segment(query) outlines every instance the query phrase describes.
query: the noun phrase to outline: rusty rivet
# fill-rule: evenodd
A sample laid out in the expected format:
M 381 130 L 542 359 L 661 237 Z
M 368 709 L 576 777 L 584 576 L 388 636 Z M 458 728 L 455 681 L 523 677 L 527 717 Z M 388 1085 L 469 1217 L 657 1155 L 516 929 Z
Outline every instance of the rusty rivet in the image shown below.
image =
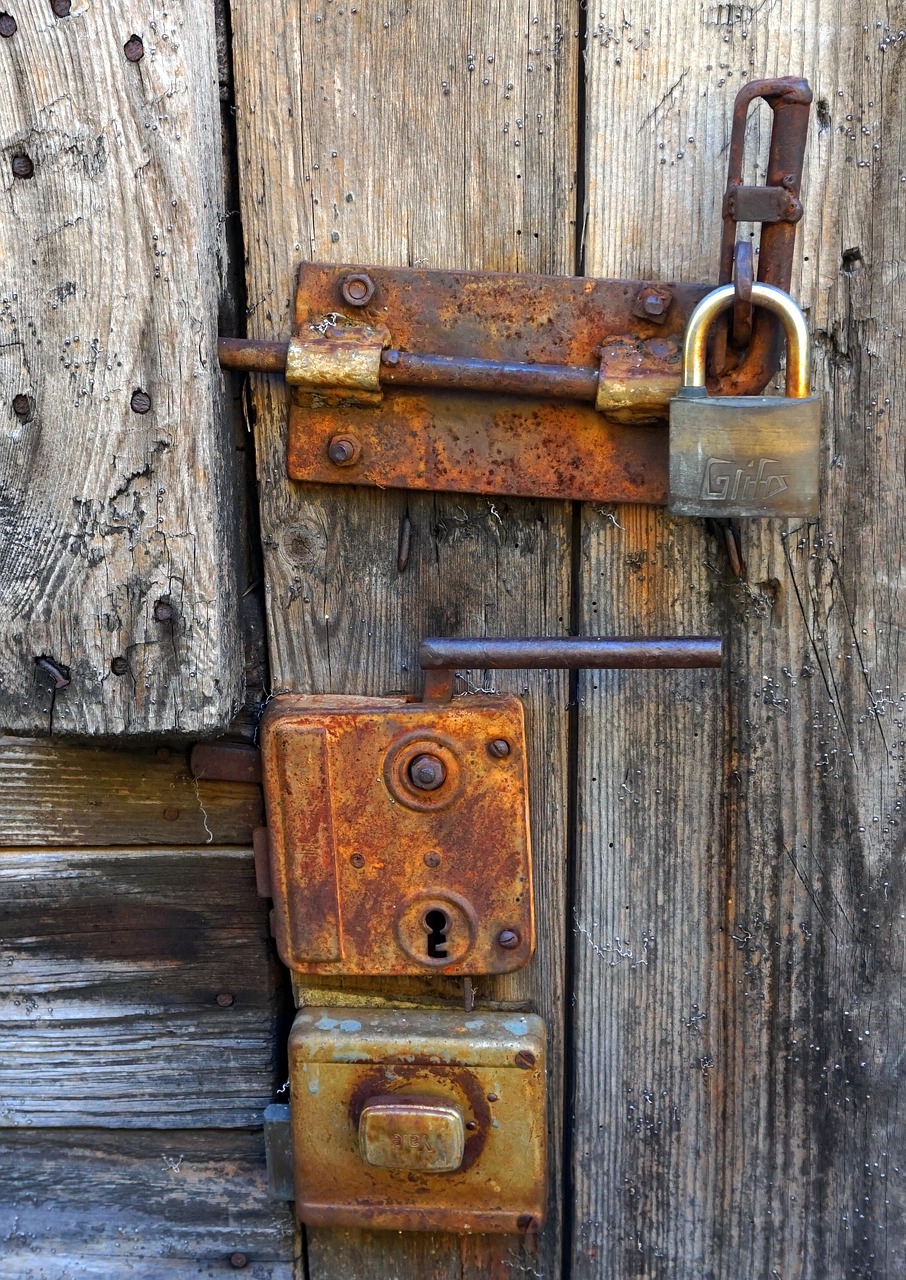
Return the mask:
M 29 417 L 31 413 L 31 401 L 28 395 L 19 393 L 13 398 L 12 405 L 13 412 L 17 417 L 25 419 Z
M 27 155 L 18 155 L 12 158 L 12 172 L 15 177 L 21 179 L 29 179 L 33 177 L 34 173 L 34 166 L 31 158 Z
M 415 758 L 409 766 L 409 775 L 413 785 L 421 790 L 432 791 L 440 787 L 446 779 L 446 770 L 444 764 L 438 757 L 428 754 L 424 754 Z
M 356 437 L 349 435 L 338 435 L 331 438 L 327 448 L 327 456 L 334 465 L 342 467 L 354 464 L 358 459 L 361 453 L 361 445 Z
M 473 1120 L 466 1121 L 465 1128 L 468 1130 L 472 1131 L 476 1130 L 479 1126 L 477 1121 Z
M 128 659 L 124 656 L 115 656 L 110 663 L 112 673 L 119 676 L 125 674 L 128 670 Z
M 14 35 L 17 29 L 17 25 L 15 20 L 9 13 L 0 13 L 0 37 L 9 38 Z
M 362 853 L 353 853 L 350 858 L 350 862 L 352 866 L 358 869 L 364 867 L 366 859 Z
M 499 1095 L 494 1092 L 487 1093 L 487 1100 L 490 1102 L 495 1102 L 499 1100 Z
M 435 851 L 426 852 L 423 858 L 425 865 L 431 868 L 439 867 L 441 860 L 440 854 Z
M 347 303 L 354 306 L 366 306 L 373 296 L 375 291 L 374 283 L 367 274 L 350 274 L 344 278 L 341 288 L 342 296 Z
M 51 0 L 51 7 L 55 16 L 59 18 L 63 18 L 70 15 L 71 7 L 71 0 Z
M 515 1065 L 520 1068 L 525 1069 L 530 1069 L 536 1065 L 536 1058 L 534 1054 L 527 1050 L 521 1050 L 515 1054 Z
M 131 397 L 130 404 L 132 411 L 138 414 L 145 414 L 151 409 L 151 398 L 149 394 L 138 387 L 133 393 Z
M 174 821 L 178 819 L 180 815 L 180 811 L 177 807 L 169 806 L 164 809 L 163 814 L 164 818 L 169 821 Z
M 123 47 L 126 59 L 134 63 L 140 61 L 144 56 L 144 48 L 142 40 L 138 35 L 133 33 L 126 42 Z
M 217 993 L 216 1000 L 216 1004 L 220 1007 L 230 1007 L 234 1002 L 234 997 L 232 993 L 226 992 Z
M 510 743 L 504 739 L 495 739 L 489 743 L 488 748 L 489 753 L 494 757 L 500 759 L 507 757 L 510 753 L 511 749 Z
M 163 599 L 159 599 L 154 606 L 153 615 L 156 621 L 163 622 L 168 622 L 172 620 L 173 614 L 173 607 L 169 602 Z
M 505 929 L 500 932 L 497 938 L 498 945 L 506 949 L 513 949 L 519 946 L 520 942 L 520 938 L 517 931 L 510 929 Z
M 238 1251 L 231 1254 L 229 1259 L 231 1266 L 237 1269 L 242 1269 L 246 1267 L 248 1263 L 248 1257 L 243 1253 Z
M 535 1229 L 537 1225 L 534 1216 L 530 1214 L 522 1214 L 517 1220 L 517 1227 L 519 1231 L 526 1232 Z

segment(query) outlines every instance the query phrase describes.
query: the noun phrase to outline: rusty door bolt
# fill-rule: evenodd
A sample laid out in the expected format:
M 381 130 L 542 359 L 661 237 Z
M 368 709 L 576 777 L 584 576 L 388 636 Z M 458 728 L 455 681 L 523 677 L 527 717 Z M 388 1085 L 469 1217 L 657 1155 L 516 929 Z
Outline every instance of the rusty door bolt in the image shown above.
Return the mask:
M 140 61 L 144 56 L 144 48 L 142 39 L 137 34 L 132 34 L 123 47 L 126 59 L 134 63 Z
M 373 296 L 375 291 L 374 283 L 367 274 L 351 274 L 345 277 L 342 283 L 341 290 L 344 301 L 353 306 L 366 306 Z
M 167 600 L 159 599 L 154 606 L 153 614 L 156 621 L 161 622 L 170 622 L 173 617 L 173 607 Z
M 495 739 L 489 743 L 488 748 L 489 753 L 494 757 L 500 759 L 507 757 L 510 753 L 511 747 L 509 742 L 504 739 Z
M 9 13 L 0 13 L 0 37 L 9 38 L 13 36 L 18 28 L 15 20 Z
M 431 868 L 439 867 L 441 860 L 440 854 L 435 851 L 431 851 L 424 854 L 423 860 L 425 865 Z
M 349 435 L 338 435 L 331 438 L 327 448 L 327 454 L 330 461 L 336 466 L 340 467 L 353 465 L 358 459 L 361 453 L 361 445 L 356 437 Z
M 27 419 L 31 414 L 31 400 L 28 395 L 19 393 L 13 398 L 12 407 L 14 414 L 21 419 Z
M 115 656 L 111 662 L 111 670 L 114 675 L 124 675 L 128 670 L 128 659 L 124 656 Z
M 366 860 L 363 854 L 359 853 L 353 853 L 350 858 L 350 863 L 354 868 L 359 869 L 363 868 Z
M 520 938 L 518 932 L 512 929 L 503 929 L 498 936 L 497 942 L 500 947 L 507 949 L 514 949 L 520 945 Z
M 673 300 L 673 295 L 671 290 L 654 286 L 645 286 L 640 290 L 633 308 L 633 314 L 641 318 L 646 318 L 660 324 L 666 320 L 667 313 Z
M 446 771 L 444 763 L 437 757 L 426 753 L 415 758 L 409 766 L 409 775 L 413 785 L 421 790 L 432 791 L 440 787 L 446 779 Z
M 151 409 L 151 397 L 143 390 L 139 388 L 134 391 L 131 397 L 130 404 L 132 411 L 138 414 L 145 414 Z
M 33 177 L 34 173 L 34 166 L 30 157 L 26 155 L 16 155 L 12 161 L 12 172 L 15 177 L 21 179 L 29 179 Z

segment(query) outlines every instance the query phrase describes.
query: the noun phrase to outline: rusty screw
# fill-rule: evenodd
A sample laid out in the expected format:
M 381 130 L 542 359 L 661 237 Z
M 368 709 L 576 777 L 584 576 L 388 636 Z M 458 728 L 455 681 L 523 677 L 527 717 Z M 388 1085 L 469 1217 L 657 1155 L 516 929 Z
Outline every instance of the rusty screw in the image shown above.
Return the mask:
M 409 766 L 409 776 L 414 786 L 425 791 L 433 791 L 440 787 L 446 779 L 446 770 L 442 761 L 436 756 L 425 754 L 415 758 Z
M 34 173 L 34 166 L 30 157 L 26 155 L 16 155 L 12 161 L 12 172 L 15 177 L 21 179 L 29 179 L 33 177 Z
M 374 283 L 367 274 L 350 274 L 344 278 L 341 288 L 342 296 L 347 303 L 353 306 L 366 306 L 373 296 L 375 291 Z
M 128 670 L 128 659 L 124 656 L 115 656 L 111 662 L 111 670 L 114 675 L 124 675 Z
M 357 869 L 363 868 L 366 860 L 363 854 L 359 853 L 353 853 L 350 858 L 350 862 L 353 867 Z
M 668 311 L 673 299 L 673 295 L 671 290 L 654 286 L 645 286 L 639 291 L 632 313 L 641 318 L 646 318 L 660 324 L 664 322 Z
M 522 1069 L 530 1069 L 536 1065 L 536 1058 L 534 1054 L 527 1050 L 521 1050 L 516 1053 L 514 1060 L 516 1066 Z
M 18 418 L 27 419 L 31 415 L 31 401 L 28 395 L 19 393 L 13 398 L 12 407 L 14 413 Z
M 170 622 L 173 617 L 173 607 L 168 601 L 161 599 L 154 604 L 153 615 L 156 621 L 161 622 Z
M 143 42 L 139 36 L 133 33 L 126 42 L 123 47 L 126 59 L 134 63 L 140 61 L 144 56 L 144 49 Z
M 356 437 L 349 435 L 338 435 L 331 438 L 327 448 L 327 455 L 330 461 L 336 466 L 341 467 L 353 465 L 358 459 L 361 453 L 361 445 Z
M 0 16 L 0 37 L 9 38 L 13 36 L 18 28 L 15 20 L 10 14 L 3 12 Z
M 63 18 L 70 15 L 71 7 L 71 0 L 51 0 L 51 7 L 55 16 L 59 18 Z
M 140 414 L 145 414 L 151 409 L 151 397 L 143 390 L 139 388 L 133 392 L 130 402 L 130 406 L 133 412 Z
M 520 942 L 520 937 L 517 931 L 510 929 L 503 929 L 497 937 L 497 942 L 499 946 L 505 949 L 513 949 L 519 946 Z
M 435 851 L 426 852 L 423 858 L 424 864 L 430 868 L 435 868 L 439 866 L 441 861 L 440 854 Z
M 510 753 L 511 747 L 509 742 L 504 739 L 497 739 L 490 742 L 488 746 L 489 753 L 494 757 L 500 759 L 507 757 Z

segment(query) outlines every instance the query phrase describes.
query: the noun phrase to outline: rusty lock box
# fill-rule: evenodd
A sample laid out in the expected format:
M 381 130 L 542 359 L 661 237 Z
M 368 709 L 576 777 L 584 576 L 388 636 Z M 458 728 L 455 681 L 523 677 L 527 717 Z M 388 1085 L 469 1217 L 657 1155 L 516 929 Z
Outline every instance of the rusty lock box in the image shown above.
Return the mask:
M 517 1013 L 345 1008 L 305 1008 L 297 1015 L 289 1041 L 292 1142 L 296 1209 L 303 1223 L 318 1226 L 521 1233 L 538 1231 L 543 1224 L 546 1199 L 547 1143 L 544 1023 L 537 1016 Z

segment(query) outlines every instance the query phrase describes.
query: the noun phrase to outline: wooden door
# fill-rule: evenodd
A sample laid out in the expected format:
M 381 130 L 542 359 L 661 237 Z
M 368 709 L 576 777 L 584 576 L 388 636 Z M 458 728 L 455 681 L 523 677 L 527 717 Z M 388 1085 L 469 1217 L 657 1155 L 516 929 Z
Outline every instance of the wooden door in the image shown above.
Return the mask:
M 295 1234 L 287 1212 L 266 1202 L 257 1115 L 280 1090 L 287 1009 L 252 888 L 248 837 L 258 800 L 254 789 L 188 781 L 177 741 L 131 758 L 39 742 L 8 745 L 3 873 L 36 1006 L 23 1014 L 11 988 L 5 1021 L 30 1053 L 13 1063 L 3 1120 L 12 1213 L 3 1238 L 15 1275 L 126 1274 L 189 1276 L 200 1266 L 319 1280 L 537 1276 L 631 1280 L 893 1279 L 906 1269 L 901 1082 L 904 1047 L 903 698 L 898 636 L 906 620 L 897 524 L 903 481 L 904 7 L 792 0 L 752 6 L 645 3 L 618 10 L 557 0 L 519 7 L 511 0 L 235 0 L 219 15 L 227 193 L 245 276 L 233 275 L 223 324 L 261 338 L 288 335 L 294 268 L 302 260 L 713 281 L 732 98 L 749 78 L 805 74 L 815 92 L 793 292 L 807 310 L 825 413 L 820 520 L 746 523 L 737 531 L 737 572 L 714 529 L 652 509 L 295 485 L 285 475 L 286 392 L 274 378 L 232 388 L 241 441 L 254 429 L 269 676 L 253 665 L 247 702 L 284 690 L 376 693 L 417 687 L 415 649 L 422 634 L 722 634 L 727 654 L 723 673 L 494 674 L 494 687 L 524 696 L 530 741 L 540 948 L 524 973 L 477 983 L 477 999 L 541 1012 L 551 1036 L 551 1215 L 540 1239 L 313 1230 Z M 212 36 L 201 0 L 184 0 L 180 20 L 203 79 Z M 22 9 L 65 65 L 67 36 L 33 2 Z M 94 777 L 130 800 L 93 823 Z M 137 934 L 123 902 L 162 913 L 165 930 Z M 311 982 L 292 993 L 298 1003 L 359 997 Z M 123 7 L 122 31 L 152 41 L 152 18 Z M 95 1002 L 86 1059 L 80 988 L 90 970 Z M 91 961 L 79 921 L 113 919 Z M 752 155 L 763 154 L 769 122 L 752 114 Z M 49 795 L 54 817 L 31 823 L 22 812 Z M 258 579 L 253 555 L 244 571 L 240 592 Z M 385 999 L 404 990 L 390 982 L 370 984 Z M 65 1193 L 71 1218 L 51 1214 Z

